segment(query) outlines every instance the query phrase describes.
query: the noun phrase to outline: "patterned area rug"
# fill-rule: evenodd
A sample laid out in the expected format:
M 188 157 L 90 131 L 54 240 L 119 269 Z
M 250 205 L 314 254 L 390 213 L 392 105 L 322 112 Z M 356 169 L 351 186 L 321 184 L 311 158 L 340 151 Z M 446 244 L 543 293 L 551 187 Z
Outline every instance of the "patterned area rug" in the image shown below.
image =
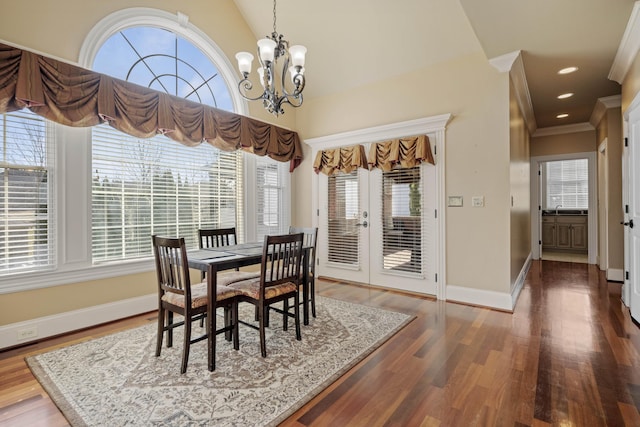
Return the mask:
M 309 326 L 302 326 L 302 341 L 296 341 L 292 321 L 288 331 L 282 331 L 282 318 L 272 312 L 271 327 L 267 332 L 267 358 L 261 358 L 257 331 L 241 325 L 239 351 L 234 351 L 231 344 L 218 335 L 216 365 L 216 371 L 208 372 L 206 364 L 206 341 L 192 345 L 186 375 L 179 374 L 182 345 L 181 327 L 174 334 L 174 347 L 163 347 L 161 357 L 155 358 L 156 326 L 151 324 L 60 349 L 28 358 L 27 362 L 36 377 L 73 426 L 260 426 L 275 425 L 284 420 L 412 320 L 413 316 L 317 296 L 317 318 L 311 318 Z M 240 317 L 245 320 L 253 319 L 253 307 L 242 303 Z M 201 328 L 194 323 L 193 333 L 196 337 Z

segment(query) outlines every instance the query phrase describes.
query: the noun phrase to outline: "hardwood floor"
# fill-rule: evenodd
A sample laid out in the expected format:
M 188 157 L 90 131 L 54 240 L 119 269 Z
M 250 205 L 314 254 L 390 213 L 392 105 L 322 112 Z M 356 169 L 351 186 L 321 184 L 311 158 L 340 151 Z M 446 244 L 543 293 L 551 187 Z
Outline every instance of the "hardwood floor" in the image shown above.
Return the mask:
M 603 274 L 593 265 L 548 261 L 534 261 L 513 314 L 329 281 L 320 280 L 316 287 L 321 295 L 413 314 L 417 318 L 377 350 L 284 422 L 285 426 L 640 426 L 640 329 L 631 320 L 620 300 L 621 284 L 606 281 Z M 66 426 L 66 421 L 31 374 L 23 360 L 25 356 L 146 323 L 155 321 L 155 312 L 0 353 L 0 426 Z

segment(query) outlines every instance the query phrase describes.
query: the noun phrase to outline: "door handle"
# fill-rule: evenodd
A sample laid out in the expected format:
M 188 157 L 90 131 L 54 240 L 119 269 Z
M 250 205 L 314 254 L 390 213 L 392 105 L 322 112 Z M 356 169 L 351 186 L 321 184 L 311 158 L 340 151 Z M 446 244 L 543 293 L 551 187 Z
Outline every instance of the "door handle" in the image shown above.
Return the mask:
M 630 226 L 628 227 L 632 228 L 634 227 L 634 223 L 632 218 L 629 222 L 621 222 L 621 224 L 625 226 Z
M 369 227 L 368 226 L 368 222 L 367 221 L 363 221 L 363 223 L 358 223 L 354 225 L 359 226 L 361 226 L 365 228 Z

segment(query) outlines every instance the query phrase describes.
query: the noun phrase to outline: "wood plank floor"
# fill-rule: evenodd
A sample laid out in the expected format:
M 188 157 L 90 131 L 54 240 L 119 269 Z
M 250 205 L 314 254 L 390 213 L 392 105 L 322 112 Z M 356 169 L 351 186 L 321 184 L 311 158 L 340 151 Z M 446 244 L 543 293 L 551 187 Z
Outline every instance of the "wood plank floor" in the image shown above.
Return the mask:
M 631 320 L 620 300 L 621 284 L 606 281 L 602 273 L 593 265 L 548 261 L 534 261 L 513 314 L 329 281 L 318 281 L 318 291 L 321 295 L 417 315 L 416 319 L 390 340 L 284 422 L 286 426 L 640 426 L 640 329 Z M 67 422 L 31 374 L 24 361 L 25 356 L 154 321 L 155 314 L 151 313 L 0 353 L 0 426 L 66 426 Z

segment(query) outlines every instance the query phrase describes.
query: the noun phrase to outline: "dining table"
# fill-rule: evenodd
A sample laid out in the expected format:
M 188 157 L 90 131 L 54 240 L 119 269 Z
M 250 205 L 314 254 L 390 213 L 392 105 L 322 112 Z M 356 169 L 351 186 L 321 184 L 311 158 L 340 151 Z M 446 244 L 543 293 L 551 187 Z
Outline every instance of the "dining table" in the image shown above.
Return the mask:
M 207 291 L 209 296 L 216 295 L 217 279 L 217 272 L 227 270 L 254 265 L 262 263 L 263 247 L 263 242 L 251 242 L 233 245 L 189 250 L 187 254 L 189 267 L 206 273 L 207 281 Z M 208 371 L 215 371 L 215 359 L 216 327 L 215 323 L 216 299 L 209 297 L 207 306 L 208 358 Z M 303 308 L 303 325 L 309 325 L 309 271 L 308 258 L 313 248 L 312 246 L 303 246 L 302 250 L 303 254 L 302 260 Z

